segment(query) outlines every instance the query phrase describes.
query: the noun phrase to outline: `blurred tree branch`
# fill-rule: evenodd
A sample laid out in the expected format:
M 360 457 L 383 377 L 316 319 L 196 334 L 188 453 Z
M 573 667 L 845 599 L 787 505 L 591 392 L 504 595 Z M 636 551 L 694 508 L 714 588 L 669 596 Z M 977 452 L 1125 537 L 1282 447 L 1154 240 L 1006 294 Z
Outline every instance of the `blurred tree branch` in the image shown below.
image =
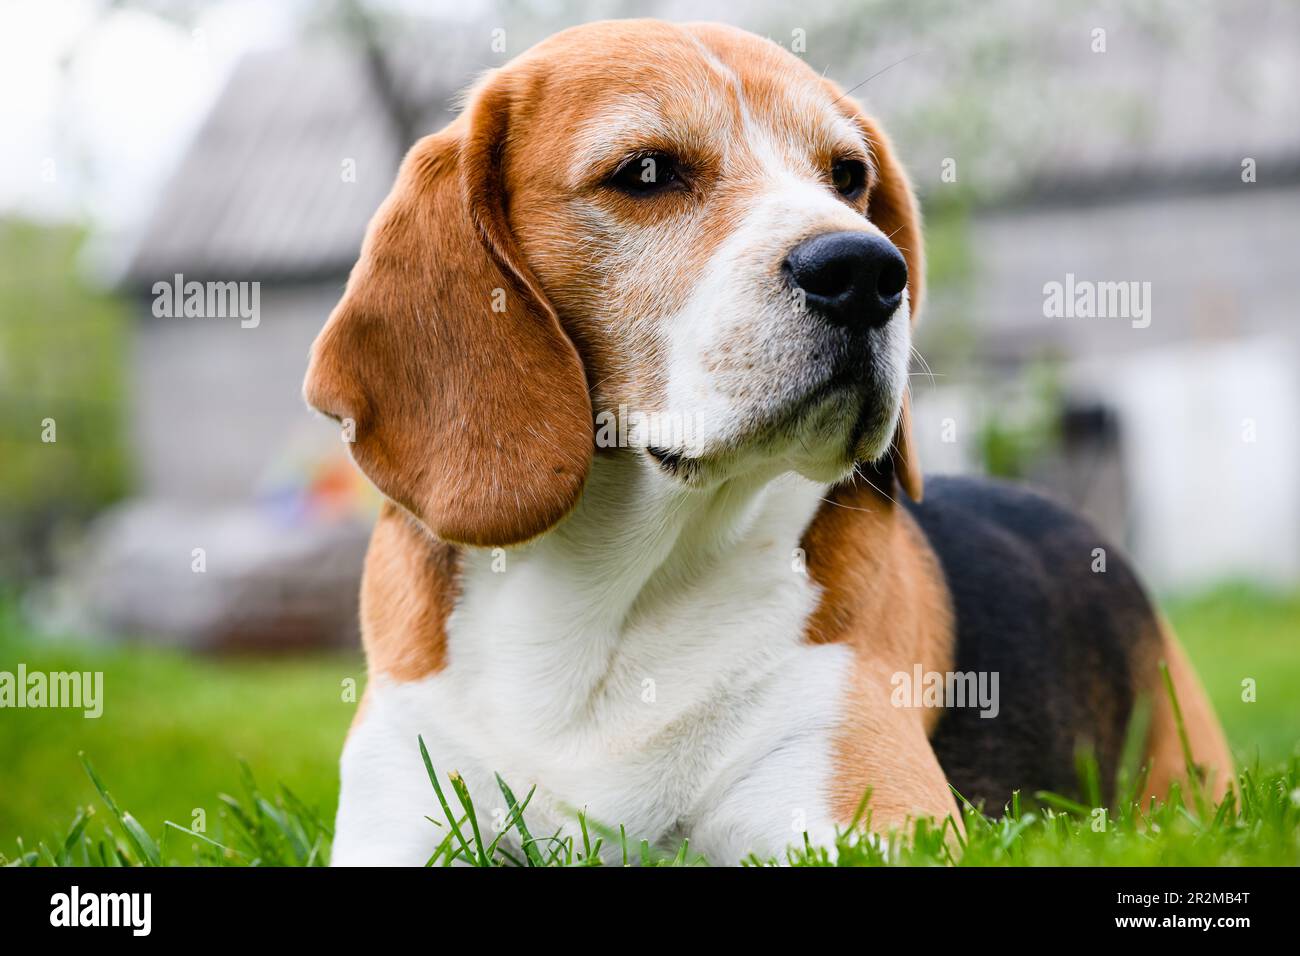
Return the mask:
M 385 51 L 379 20 L 360 0 L 341 0 L 339 15 L 341 25 L 350 39 L 359 44 L 368 74 L 392 125 L 400 148 L 404 151 L 416 138 L 416 111 L 402 94 L 391 62 Z

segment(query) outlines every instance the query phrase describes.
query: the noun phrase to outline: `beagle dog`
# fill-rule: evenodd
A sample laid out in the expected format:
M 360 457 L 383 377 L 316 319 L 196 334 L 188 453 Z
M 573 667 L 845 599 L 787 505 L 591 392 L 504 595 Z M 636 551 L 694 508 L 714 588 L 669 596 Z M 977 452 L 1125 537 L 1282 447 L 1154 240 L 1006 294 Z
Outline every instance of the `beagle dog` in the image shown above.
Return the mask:
M 310 406 L 342 422 L 353 460 L 386 497 L 366 560 L 360 610 L 370 678 L 343 753 L 334 863 L 423 864 L 443 834 L 426 819 L 433 797 L 416 739 L 422 735 L 438 772 L 459 772 L 489 817 L 498 773 L 520 794 L 537 787 L 528 815 L 533 832 L 573 831 L 576 810 L 659 845 L 689 844 L 716 864 L 834 837 L 870 790 L 870 827 L 882 831 L 920 815 L 956 815 L 953 792 L 996 809 L 1016 790 L 1074 790 L 1076 747 L 1091 746 L 1109 785 L 1136 702 L 1149 700 L 1148 789 L 1161 796 L 1186 767 L 1158 663 L 1167 660 L 1194 755 L 1211 787 L 1222 793 L 1233 771 L 1223 735 L 1194 674 L 1130 569 L 1112 553 L 1104 574 L 1092 571 L 1098 536 L 1086 523 L 1034 493 L 965 478 L 922 482 L 910 431 L 907 371 L 924 270 L 918 208 L 887 136 L 841 89 L 777 45 L 725 25 L 622 21 L 587 25 L 559 33 L 478 81 L 456 121 L 413 146 L 369 231 L 342 298 L 313 346 L 304 392 Z M 973 674 L 1000 699 L 978 708 L 950 693 Z

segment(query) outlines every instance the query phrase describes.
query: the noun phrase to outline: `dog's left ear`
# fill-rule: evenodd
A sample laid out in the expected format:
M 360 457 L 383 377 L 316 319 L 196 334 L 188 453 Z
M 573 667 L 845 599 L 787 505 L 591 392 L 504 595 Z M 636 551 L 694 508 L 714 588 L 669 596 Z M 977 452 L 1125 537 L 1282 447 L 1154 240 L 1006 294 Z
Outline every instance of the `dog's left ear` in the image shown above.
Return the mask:
M 911 325 L 916 328 L 923 295 L 925 261 L 919 207 L 909 180 L 888 139 L 878 126 L 859 110 L 857 119 L 867 136 L 873 163 L 873 180 L 868 199 L 867 216 L 903 254 L 908 267 L 908 294 Z M 919 502 L 922 498 L 923 480 L 912 431 L 909 389 L 905 391 L 901 412 L 890 451 L 894 471 L 899 483 L 911 499 Z

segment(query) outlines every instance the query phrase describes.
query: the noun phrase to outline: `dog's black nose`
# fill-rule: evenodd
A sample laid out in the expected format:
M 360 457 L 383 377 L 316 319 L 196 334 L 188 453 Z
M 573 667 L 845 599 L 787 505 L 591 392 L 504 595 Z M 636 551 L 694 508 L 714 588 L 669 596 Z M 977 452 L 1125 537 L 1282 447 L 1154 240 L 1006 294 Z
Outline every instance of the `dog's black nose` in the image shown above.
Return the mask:
M 881 236 L 855 231 L 842 231 L 815 236 L 800 243 L 790 251 L 783 266 L 793 284 L 804 292 L 808 306 L 832 322 L 847 327 L 875 328 L 884 324 L 899 306 L 907 281 L 907 266 L 902 254 L 891 242 Z

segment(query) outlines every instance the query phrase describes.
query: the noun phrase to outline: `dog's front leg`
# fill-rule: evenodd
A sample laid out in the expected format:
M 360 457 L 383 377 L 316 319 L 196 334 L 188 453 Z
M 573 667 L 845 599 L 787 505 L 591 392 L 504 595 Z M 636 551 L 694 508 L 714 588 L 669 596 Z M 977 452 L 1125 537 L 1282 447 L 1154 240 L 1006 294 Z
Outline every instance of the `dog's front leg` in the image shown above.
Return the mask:
M 429 819 L 442 820 L 444 816 L 432 787 L 418 745 L 422 734 L 439 772 L 441 784 L 453 808 L 459 807 L 443 774 L 446 751 L 433 728 L 415 726 L 380 695 L 369 694 L 352 726 L 340 760 L 341 786 L 331 863 L 337 866 L 381 865 L 424 866 L 448 831 L 435 826 Z
M 849 702 L 845 722 L 835 741 L 835 773 L 832 780 L 830 801 L 837 826 L 846 827 L 858 816 L 858 826 L 877 834 L 907 830 L 919 817 L 930 817 L 941 827 L 951 815 L 955 836 L 962 822 L 955 798 L 929 740 L 928 729 L 934 714 L 918 707 L 896 707 L 888 695 L 879 692 L 880 682 L 860 681 L 861 691 Z
M 428 860 L 438 841 L 437 831 L 425 816 L 435 816 L 433 793 L 421 768 L 417 742 L 385 740 L 355 731 L 345 746 L 341 760 L 341 787 L 331 862 L 334 866 L 422 865 Z

